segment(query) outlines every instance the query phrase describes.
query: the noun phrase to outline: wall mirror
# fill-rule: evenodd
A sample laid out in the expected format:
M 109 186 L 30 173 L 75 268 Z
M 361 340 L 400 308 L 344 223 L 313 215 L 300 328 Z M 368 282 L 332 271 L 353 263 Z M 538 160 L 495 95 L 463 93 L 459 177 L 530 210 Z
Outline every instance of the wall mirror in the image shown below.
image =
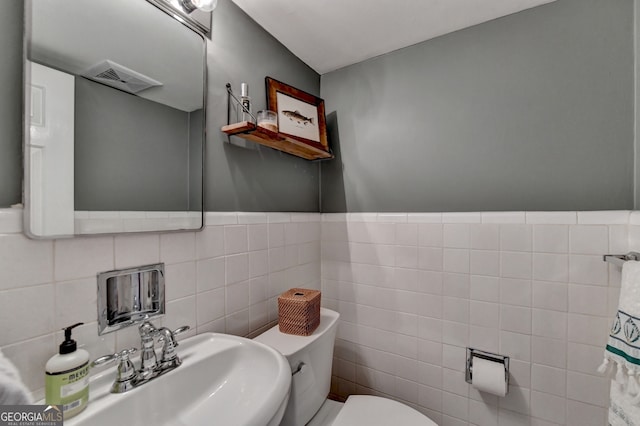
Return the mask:
M 25 2 L 25 165 L 24 192 L 25 232 L 33 238 L 50 238 L 73 235 L 199 229 L 203 224 L 203 160 L 206 95 L 206 42 L 202 36 L 148 0 L 34 0 Z

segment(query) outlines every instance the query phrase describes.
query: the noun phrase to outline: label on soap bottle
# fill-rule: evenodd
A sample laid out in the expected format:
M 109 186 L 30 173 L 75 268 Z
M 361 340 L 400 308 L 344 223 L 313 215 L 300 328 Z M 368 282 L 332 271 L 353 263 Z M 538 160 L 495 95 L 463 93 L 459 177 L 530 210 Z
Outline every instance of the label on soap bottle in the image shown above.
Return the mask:
M 70 418 L 77 414 L 87 406 L 89 394 L 89 365 L 88 362 L 79 368 L 67 371 L 52 373 L 47 372 L 45 384 L 46 403 L 50 405 L 62 405 L 65 420 Z

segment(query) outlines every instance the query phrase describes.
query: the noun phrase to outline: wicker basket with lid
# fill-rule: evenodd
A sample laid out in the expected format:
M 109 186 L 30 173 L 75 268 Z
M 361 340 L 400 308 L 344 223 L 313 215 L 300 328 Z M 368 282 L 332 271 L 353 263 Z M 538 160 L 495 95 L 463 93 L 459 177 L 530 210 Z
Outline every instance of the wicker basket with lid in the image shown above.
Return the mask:
M 317 290 L 298 288 L 293 288 L 281 294 L 278 298 L 279 328 L 282 333 L 306 336 L 311 335 L 320 323 L 320 314 L 321 292 Z

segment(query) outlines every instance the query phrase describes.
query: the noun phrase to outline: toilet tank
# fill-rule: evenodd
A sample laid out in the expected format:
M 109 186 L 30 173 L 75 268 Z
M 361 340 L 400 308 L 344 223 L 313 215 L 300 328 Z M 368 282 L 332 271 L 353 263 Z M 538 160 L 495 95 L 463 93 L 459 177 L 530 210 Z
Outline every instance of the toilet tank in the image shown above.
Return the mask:
M 300 426 L 308 423 L 325 401 L 330 389 L 331 374 L 334 344 L 337 328 L 338 313 L 329 309 L 321 308 L 321 315 L 320 324 L 311 336 L 300 336 L 281 333 L 277 325 L 254 339 L 272 347 L 282 353 L 288 359 L 292 373 L 292 385 L 288 405 L 280 426 Z

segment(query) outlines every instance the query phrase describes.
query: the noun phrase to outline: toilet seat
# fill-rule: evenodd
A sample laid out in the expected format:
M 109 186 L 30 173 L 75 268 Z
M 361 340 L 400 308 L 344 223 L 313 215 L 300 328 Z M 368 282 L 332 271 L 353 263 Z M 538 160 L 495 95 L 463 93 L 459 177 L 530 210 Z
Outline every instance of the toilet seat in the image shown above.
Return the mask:
M 390 399 L 380 397 L 363 395 L 351 395 L 347 400 L 335 419 L 331 426 L 387 426 L 391 425 L 414 426 L 437 426 L 437 424 L 421 413 L 406 405 Z

